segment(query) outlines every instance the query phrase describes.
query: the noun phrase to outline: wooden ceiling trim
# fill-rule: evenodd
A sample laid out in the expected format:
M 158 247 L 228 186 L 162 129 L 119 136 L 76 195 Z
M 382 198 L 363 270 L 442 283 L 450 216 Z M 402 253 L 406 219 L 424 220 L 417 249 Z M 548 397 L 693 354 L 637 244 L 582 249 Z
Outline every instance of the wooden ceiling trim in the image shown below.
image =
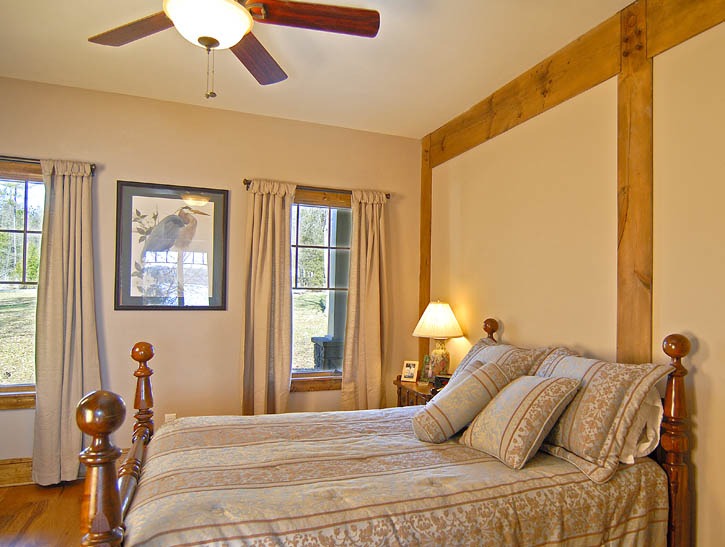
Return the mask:
M 725 0 L 647 0 L 647 55 L 651 58 L 683 42 L 696 35 L 725 21 Z
M 431 165 L 435 167 L 470 149 L 599 84 L 616 75 L 620 70 L 620 17 L 619 12 L 507 84 L 479 103 L 431 133 Z
M 618 188 L 617 295 L 617 359 L 621 362 L 650 362 L 652 358 L 652 290 L 653 260 L 653 83 L 652 60 L 647 57 L 646 38 L 646 0 L 639 0 L 622 11 L 622 48 L 621 71 L 618 78 L 618 149 L 617 154 Z

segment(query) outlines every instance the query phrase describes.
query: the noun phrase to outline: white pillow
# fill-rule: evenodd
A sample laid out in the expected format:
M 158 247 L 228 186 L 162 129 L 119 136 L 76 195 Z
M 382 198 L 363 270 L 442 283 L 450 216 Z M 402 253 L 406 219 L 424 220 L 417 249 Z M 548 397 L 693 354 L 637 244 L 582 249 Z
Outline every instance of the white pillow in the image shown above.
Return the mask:
M 624 447 L 620 455 L 620 463 L 633 464 L 636 458 L 645 457 L 655 450 L 660 440 L 660 431 L 663 414 L 663 407 L 660 394 L 655 386 L 648 393 L 639 409 L 625 441 Z

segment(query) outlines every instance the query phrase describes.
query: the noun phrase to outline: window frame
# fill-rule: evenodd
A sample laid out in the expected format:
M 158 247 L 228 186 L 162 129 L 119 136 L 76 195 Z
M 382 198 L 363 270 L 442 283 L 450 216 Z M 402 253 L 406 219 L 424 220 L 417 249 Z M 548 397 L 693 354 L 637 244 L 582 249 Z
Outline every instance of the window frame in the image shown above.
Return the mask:
M 337 390 L 341 390 L 341 384 L 342 374 L 331 371 L 311 371 L 297 372 L 291 371 L 290 392 L 307 392 Z M 299 205 L 319 206 L 351 209 L 351 193 L 329 189 L 318 189 L 296 188 L 294 204 Z
M 38 233 L 42 235 L 42 231 L 33 230 L 28 232 L 27 227 L 27 191 L 29 183 L 43 183 L 42 171 L 39 162 L 4 159 L 0 159 L 0 177 L 11 180 L 25 181 L 26 186 L 24 227 L 23 231 L 24 242 L 26 246 L 28 233 Z M 34 409 L 36 404 L 36 384 L 20 384 L 0 385 L 0 410 Z M 22 281 L 2 284 L 26 284 L 37 285 L 37 282 Z M 26 278 L 26 263 L 27 257 L 24 257 L 23 272 L 23 278 Z M 4 230 L 2 232 L 17 233 L 20 231 Z

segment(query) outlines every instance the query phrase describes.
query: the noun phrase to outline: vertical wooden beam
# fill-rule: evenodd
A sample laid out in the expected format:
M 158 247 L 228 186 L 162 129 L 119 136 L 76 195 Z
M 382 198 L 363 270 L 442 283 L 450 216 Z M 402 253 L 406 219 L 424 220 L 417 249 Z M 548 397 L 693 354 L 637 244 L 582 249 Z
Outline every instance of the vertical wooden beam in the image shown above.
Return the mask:
M 432 212 L 432 170 L 430 156 L 431 137 L 428 135 L 422 139 L 421 174 L 420 209 L 420 244 L 419 253 L 420 257 L 419 274 L 419 318 L 430 301 L 431 266 Z M 424 356 L 429 352 L 429 340 L 425 338 L 419 338 L 419 359 L 422 366 Z
M 646 0 L 639 0 L 621 11 L 621 71 L 618 78 L 618 193 L 617 344 L 617 359 L 623 362 L 651 362 L 652 334 L 653 210 L 653 93 L 652 60 L 647 57 L 646 36 Z

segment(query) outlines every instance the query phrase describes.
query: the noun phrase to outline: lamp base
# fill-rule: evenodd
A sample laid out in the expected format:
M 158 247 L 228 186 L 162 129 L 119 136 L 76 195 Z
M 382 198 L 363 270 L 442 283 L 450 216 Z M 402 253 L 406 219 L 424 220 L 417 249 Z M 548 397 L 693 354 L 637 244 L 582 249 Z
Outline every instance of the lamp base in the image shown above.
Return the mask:
M 431 376 L 434 377 L 440 374 L 448 374 L 450 359 L 450 355 L 445 346 L 447 340 L 443 339 L 435 339 L 436 346 L 434 350 L 431 351 L 430 358 L 430 368 Z

